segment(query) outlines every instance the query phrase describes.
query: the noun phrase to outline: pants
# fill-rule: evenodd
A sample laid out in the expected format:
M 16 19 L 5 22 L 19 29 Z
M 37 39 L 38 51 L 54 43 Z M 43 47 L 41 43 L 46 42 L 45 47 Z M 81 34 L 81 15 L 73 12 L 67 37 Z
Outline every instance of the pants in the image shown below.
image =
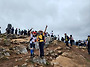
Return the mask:
M 73 45 L 73 41 L 71 39 L 70 41 L 71 47 Z
M 90 42 L 88 42 L 88 52 L 90 55 Z
M 39 46 L 40 52 L 40 57 L 44 56 L 44 47 L 45 43 L 43 42 L 39 42 Z
M 30 48 L 35 48 L 35 44 L 34 43 L 30 43 Z
M 65 42 L 67 47 L 69 47 L 68 42 L 67 40 L 66 42 Z

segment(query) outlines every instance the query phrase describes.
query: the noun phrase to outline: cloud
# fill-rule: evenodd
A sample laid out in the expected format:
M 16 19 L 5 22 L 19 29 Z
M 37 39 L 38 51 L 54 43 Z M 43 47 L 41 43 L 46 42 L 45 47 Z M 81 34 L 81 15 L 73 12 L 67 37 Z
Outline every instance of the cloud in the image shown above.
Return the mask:
M 45 26 L 46 25 L 50 26 L 48 27 L 48 31 L 51 32 L 51 30 L 54 30 L 54 32 L 57 36 L 59 33 L 62 37 L 64 35 L 62 34 L 66 32 L 70 35 L 71 34 L 73 34 L 75 39 L 85 39 L 90 32 L 89 33 L 90 27 L 90 0 L 0 0 L 0 26 L 2 27 L 2 31 L 4 32 L 7 25 L 9 23 L 13 24 L 13 26 L 19 28 L 24 29 L 28 29 L 32 27 L 36 30 L 42 29 L 43 31 Z

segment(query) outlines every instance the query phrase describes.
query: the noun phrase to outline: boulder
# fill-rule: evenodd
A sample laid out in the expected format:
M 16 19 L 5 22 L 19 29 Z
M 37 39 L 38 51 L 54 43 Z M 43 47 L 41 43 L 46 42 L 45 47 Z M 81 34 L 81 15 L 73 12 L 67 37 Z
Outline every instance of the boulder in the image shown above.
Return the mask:
M 4 57 L 3 53 L 0 52 L 0 58 L 3 58 Z
M 11 55 L 7 52 L 5 52 L 4 54 L 5 56 L 9 56 Z
M 5 45 L 6 46 L 10 46 L 11 44 L 10 40 L 11 41 L 10 39 L 6 39 L 5 42 L 4 46 Z
M 19 53 L 23 54 L 27 54 L 28 52 L 25 46 L 21 45 L 19 45 L 15 47 L 16 52 Z
M 58 51 L 58 55 L 61 55 L 62 53 L 62 51 Z
M 60 56 L 55 59 L 57 60 L 53 60 L 51 63 L 51 65 L 54 65 L 54 67 L 78 67 L 78 65 L 70 59 L 66 57 Z

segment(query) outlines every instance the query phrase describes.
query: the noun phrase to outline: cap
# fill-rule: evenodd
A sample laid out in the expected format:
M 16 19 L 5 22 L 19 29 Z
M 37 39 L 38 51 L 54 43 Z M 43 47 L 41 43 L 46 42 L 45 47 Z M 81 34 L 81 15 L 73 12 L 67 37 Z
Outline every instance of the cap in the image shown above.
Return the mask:
M 33 34 L 36 34 L 36 32 L 33 32 Z
M 41 30 L 39 30 L 39 32 L 44 32 Z

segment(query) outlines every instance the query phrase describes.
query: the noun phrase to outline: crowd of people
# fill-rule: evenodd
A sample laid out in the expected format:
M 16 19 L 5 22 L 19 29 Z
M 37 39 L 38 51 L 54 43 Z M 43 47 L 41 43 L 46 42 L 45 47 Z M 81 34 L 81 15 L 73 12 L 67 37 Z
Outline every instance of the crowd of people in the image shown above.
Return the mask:
M 74 42 L 75 44 L 75 40 L 74 40 L 72 35 L 70 35 L 70 37 L 66 34 L 68 33 L 63 34 L 65 35 L 65 39 L 63 36 L 61 39 L 61 41 L 65 42 L 67 47 L 70 48 L 73 46 L 71 45 L 83 46 L 87 46 L 88 48 L 88 53 L 90 56 L 90 35 L 88 35 L 88 38 L 84 41 L 79 40 L 78 42 L 77 40 L 75 45 Z M 69 44 L 70 41 L 70 46 Z
M 46 25 L 45 29 L 43 32 L 42 30 L 36 31 L 32 31 L 33 28 L 27 30 L 25 29 L 26 30 L 21 30 L 16 28 L 15 30 L 14 27 L 13 28 L 11 24 L 8 24 L 7 28 L 6 29 L 6 33 L 9 34 L 23 35 L 28 35 L 30 38 L 30 49 L 31 57 L 35 56 L 34 55 L 35 43 L 35 42 L 39 42 L 40 56 L 42 59 L 44 55 L 44 49 L 45 41 L 45 37 L 51 36 L 49 37 L 56 38 L 53 40 L 57 40 L 56 39 L 60 41 L 60 37 L 59 34 L 57 38 L 53 33 L 53 30 L 50 35 L 48 32 L 46 32 L 48 26 Z M 75 41 L 74 40 L 72 35 L 68 36 L 66 32 L 65 35 L 64 33 L 65 37 L 63 37 L 62 36 L 61 41 L 65 42 L 67 47 L 69 48 L 73 48 L 72 47 Z M 84 46 L 88 45 L 88 52 L 90 55 L 90 36 L 87 37 L 89 38 L 85 41 L 80 41 L 82 40 L 76 41 L 76 45 L 80 46 L 84 45 Z M 1 26 L 0 28 L 0 35 L 1 33 Z M 70 42 L 70 46 L 69 44 Z
M 30 49 L 31 57 L 35 56 L 34 55 L 35 43 L 38 42 L 39 42 L 40 56 L 40 58 L 43 58 L 44 54 L 44 49 L 45 41 L 45 37 L 49 37 L 48 36 L 53 38 L 56 39 L 56 37 L 53 33 L 53 30 L 50 35 L 48 32 L 46 32 L 48 26 L 46 24 L 45 31 L 40 30 L 38 31 L 32 31 L 33 28 L 26 30 L 21 30 L 16 28 L 14 31 L 14 27 L 11 26 L 13 25 L 8 24 L 7 28 L 6 29 L 6 33 L 9 34 L 23 35 L 28 35 L 30 38 L 29 37 L 30 41 Z M 14 32 L 15 32 L 15 33 L 14 34 Z

